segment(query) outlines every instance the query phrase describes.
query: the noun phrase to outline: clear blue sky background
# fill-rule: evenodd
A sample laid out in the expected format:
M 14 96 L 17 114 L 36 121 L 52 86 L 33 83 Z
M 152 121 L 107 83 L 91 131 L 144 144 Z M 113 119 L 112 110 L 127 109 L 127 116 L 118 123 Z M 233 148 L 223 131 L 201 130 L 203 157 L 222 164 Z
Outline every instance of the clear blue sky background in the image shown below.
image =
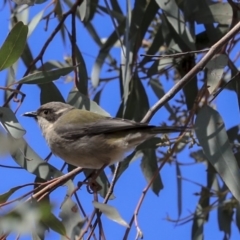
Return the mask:
M 139 224 L 144 234 L 144 240 L 150 240 L 155 239 L 180 240 L 191 239 L 191 229 L 192 221 L 182 226 L 178 226 L 165 220 L 168 214 L 169 218 L 177 219 L 177 188 L 176 169 L 175 164 L 171 166 L 167 164 L 160 173 L 164 184 L 164 188 L 158 197 L 150 190 L 145 199 L 139 214 Z M 118 182 L 114 192 L 116 199 L 108 203 L 117 208 L 124 219 L 129 222 L 143 189 L 147 183 L 141 172 L 139 159 L 131 165 Z M 17 114 L 18 120 L 27 131 L 25 138 L 34 150 L 44 159 L 48 154 L 49 150 L 44 140 L 36 123 L 31 119 L 26 119 L 20 115 L 27 111 L 35 110 L 40 106 L 38 86 L 26 85 L 21 90 L 27 95 L 25 100 Z M 239 123 L 239 113 L 236 96 L 232 92 L 224 91 L 216 98 L 217 109 L 221 114 L 225 122 L 227 129 Z M 89 76 L 96 56 L 97 56 L 99 49 L 85 30 L 81 23 L 77 22 L 77 43 L 83 54 L 87 67 Z M 0 168 L 0 177 L 1 181 L 0 190 L 0 195 L 15 186 L 25 184 L 33 181 L 35 177 L 26 171 Z M 111 81 L 104 89 L 101 100 L 101 106 L 113 116 L 115 115 L 120 103 L 117 81 Z M 56 20 L 52 19 L 49 24 L 48 32 L 44 32 L 45 22 L 42 21 L 30 37 L 29 42 L 34 57 L 38 54 L 49 35 L 56 26 Z M 193 193 L 200 192 L 201 188 L 189 182 L 183 181 L 183 208 L 182 217 L 187 216 L 195 210 L 199 197 Z M 55 59 L 63 61 L 64 56 L 71 55 L 71 46 L 68 40 L 65 48 L 63 46 L 60 34 L 58 34 L 48 48 L 43 58 L 44 62 Z M 198 165 L 186 166 L 181 167 L 182 176 L 204 185 L 206 184 L 206 168 L 204 164 L 196 164 Z M 94 19 L 94 24 L 98 32 L 102 38 L 106 38 L 114 29 L 110 17 L 96 15 Z M 217 212 L 216 210 L 211 213 L 209 222 L 205 226 L 205 239 L 223 239 L 223 233 L 219 232 L 217 220 Z M 121 239 L 125 231 L 125 228 L 104 217 L 103 223 L 107 239 Z M 8 5 L 0 11 L 0 20 L 1 24 L 0 35 L 0 44 L 2 44 L 8 33 L 9 21 L 9 10 Z M 81 201 L 88 215 L 90 215 L 93 208 L 92 204 L 93 196 L 89 196 L 84 187 L 78 192 Z M 50 196 L 55 204 L 55 212 L 57 213 L 64 196 L 66 190 L 62 187 Z M 65 98 L 65 100 L 73 84 L 72 82 L 66 83 L 62 78 L 55 82 Z M 158 124 L 168 118 L 167 112 L 162 108 L 152 119 L 151 123 Z M 189 156 L 189 149 L 178 155 L 178 161 L 186 163 L 194 162 Z M 30 14 L 28 22 L 31 18 L 43 8 L 46 4 L 41 5 L 36 5 L 30 8 Z M 56 157 L 52 157 L 50 163 L 56 167 L 60 168 L 64 162 Z M 17 75 L 17 80 L 23 76 L 25 69 L 22 62 L 20 60 Z M 8 156 L 1 160 L 0 164 L 11 165 L 17 164 Z M 158 100 L 151 90 L 147 87 L 151 106 Z M 7 70 L 0 72 L 1 86 L 3 86 L 6 76 Z M 235 225 L 232 229 L 232 239 L 237 239 L 239 233 Z M 136 230 L 133 225 L 129 239 L 135 239 Z M 117 59 L 120 55 L 120 49 L 116 49 L 112 52 Z M 47 239 L 56 239 L 57 234 L 50 232 Z M 12 199 L 26 191 L 26 187 L 12 196 Z M 167 90 L 172 86 L 170 82 L 165 82 L 165 89 Z M 107 72 L 102 71 L 101 77 L 105 77 L 109 76 Z M 3 102 L 3 92 L 0 93 L 1 105 Z M 67 27 L 70 23 L 70 19 L 67 19 Z M 198 31 L 201 31 L 201 26 L 197 26 Z M 30 239 L 26 235 L 23 239 Z M 104 1 L 99 2 L 104 6 Z M 76 177 L 80 180 L 81 176 Z M 124 10 L 126 6 L 122 5 Z M 14 239 L 13 235 L 10 239 Z

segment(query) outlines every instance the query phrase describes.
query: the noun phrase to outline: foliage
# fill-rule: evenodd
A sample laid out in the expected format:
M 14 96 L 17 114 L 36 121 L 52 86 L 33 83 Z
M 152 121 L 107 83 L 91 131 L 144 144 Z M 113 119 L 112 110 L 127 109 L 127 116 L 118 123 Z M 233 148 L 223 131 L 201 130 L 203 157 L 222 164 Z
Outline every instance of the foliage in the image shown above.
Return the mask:
M 192 221 L 191 239 L 204 239 L 204 227 L 213 211 L 217 207 L 219 230 L 224 232 L 224 239 L 229 239 L 231 235 L 231 226 L 236 225 L 240 230 L 240 216 L 239 127 L 225 128 L 224 121 L 217 109 L 215 99 L 224 92 L 229 91 L 235 92 L 239 103 L 239 54 L 234 53 L 239 41 L 240 17 L 239 4 L 231 0 L 226 2 L 205 0 L 144 0 L 126 1 L 126 12 L 121 1 L 113 0 L 57 0 L 53 1 L 39 0 L 4 0 L 4 9 L 10 8 L 11 14 L 9 20 L 11 28 L 0 50 L 0 71 L 7 71 L 7 78 L 5 84 L 1 83 L 0 89 L 4 91 L 4 98 L 0 111 L 0 120 L 3 126 L 0 134 L 1 154 L 9 153 L 20 168 L 18 171 L 26 170 L 25 174 L 31 173 L 36 177 L 34 182 L 26 185 L 17 185 L 0 195 L 0 205 L 3 210 L 0 217 L 1 240 L 13 233 L 20 235 L 25 233 L 32 234 L 32 239 L 45 239 L 46 231 L 50 229 L 66 239 L 81 239 L 85 235 L 90 239 L 105 239 L 104 232 L 107 227 L 102 225 L 102 214 L 125 227 L 125 232 L 120 239 L 128 239 L 130 230 L 134 231 L 135 224 L 136 240 L 144 235 L 138 222 L 141 207 L 150 188 L 157 196 L 164 187 L 164 180 L 161 176 L 162 169 L 168 165 L 176 166 L 178 218 L 174 220 L 171 216 L 166 219 L 179 225 Z M 37 86 L 40 90 L 40 104 L 52 101 L 65 101 L 78 108 L 82 108 L 109 116 L 99 105 L 107 85 L 116 80 L 119 87 L 113 90 L 120 93 L 121 103 L 113 103 L 118 109 L 115 117 L 124 118 L 147 123 L 161 108 L 165 109 L 169 116 L 167 124 L 190 127 L 191 131 L 179 134 L 174 141 L 166 136 L 156 137 L 141 144 L 117 166 L 110 166 L 110 178 L 106 168 L 96 179 L 99 190 L 92 186 L 89 195 L 93 196 L 92 213 L 88 218 L 78 196 L 79 190 L 85 186 L 79 183 L 77 187 L 74 177 L 82 170 L 69 165 L 67 174 L 64 167 L 60 170 L 41 158 L 23 137 L 26 131 L 21 125 L 15 115 L 24 103 L 30 101 L 22 90 L 23 85 Z M 147 182 L 129 222 L 120 215 L 114 204 L 108 205 L 108 201 L 115 198 L 114 188 L 133 160 L 141 157 L 140 169 Z M 182 187 L 183 178 L 181 171 L 185 163 L 178 162 L 178 156 L 184 149 L 193 160 L 195 164 L 206 163 L 206 185 L 200 185 L 201 190 L 196 194 L 199 198 L 195 211 L 187 216 L 182 216 Z M 77 39 L 87 32 L 99 49 L 90 73 L 88 72 L 83 49 L 77 43 Z M 44 57 L 57 35 L 61 35 L 62 45 L 57 51 L 63 51 L 68 43 L 71 47 L 71 55 L 62 60 L 54 59 L 45 61 Z M 46 36 L 42 46 L 36 45 L 33 52 L 28 39 L 41 22 L 45 22 Z M 114 29 L 106 39 L 101 38 L 100 27 L 93 22 L 97 14 L 109 19 Z M 61 185 L 66 185 L 66 196 L 58 196 L 62 206 L 59 217 L 55 215 L 50 195 Z M 55 81 L 63 76 L 73 85 L 65 100 Z M 34 5 L 38 5 L 41 10 L 29 22 L 28 15 Z M 20 79 L 16 79 L 18 63 L 23 63 L 24 73 Z M 159 99 L 152 107 L 150 104 L 150 98 L 153 94 Z M 21 192 L 16 199 L 11 196 L 30 186 L 32 190 Z M 172 83 L 172 89 L 165 91 L 165 82 Z M 79 31 L 78 24 L 84 26 L 84 33 Z M 89 170 L 84 170 L 84 175 L 89 176 Z M 98 198 L 98 194 L 105 199 L 101 202 Z M 49 27 L 54 22 L 54 29 Z M 199 31 L 200 25 L 203 30 Z

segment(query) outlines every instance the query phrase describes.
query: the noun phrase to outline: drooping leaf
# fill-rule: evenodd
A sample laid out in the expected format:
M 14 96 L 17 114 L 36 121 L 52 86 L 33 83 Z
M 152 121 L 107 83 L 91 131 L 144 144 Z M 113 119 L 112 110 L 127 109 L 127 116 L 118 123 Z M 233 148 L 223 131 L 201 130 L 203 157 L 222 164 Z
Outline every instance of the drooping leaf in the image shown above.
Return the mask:
M 68 191 L 66 196 L 61 206 L 61 211 L 59 215 L 59 216 L 62 220 L 62 224 L 63 223 L 66 230 L 66 235 L 71 237 L 74 236 L 79 236 L 86 219 L 83 219 L 80 214 L 79 209 L 76 203 L 74 203 L 70 197 L 69 197 L 74 189 L 74 185 L 73 185 L 72 181 L 68 181 Z M 64 240 L 67 238 L 63 237 L 60 239 Z
M 218 213 L 218 222 L 219 230 L 224 232 L 225 236 L 224 238 L 227 239 L 229 239 L 231 235 L 231 229 L 233 213 L 233 205 L 227 200 L 226 199 L 226 194 L 223 196 L 219 197 L 219 205 L 217 213 Z M 224 184 L 221 190 L 221 192 L 223 192 L 227 190 L 227 188 Z
M 15 187 L 13 188 L 12 188 L 8 191 L 5 193 L 0 195 L 0 204 L 5 203 L 11 195 L 19 189 L 22 187 Z
M 80 92 L 86 95 L 88 95 L 88 77 L 86 65 L 81 53 L 78 47 L 76 45 L 76 56 L 77 60 L 78 70 L 79 81 L 77 86 Z
M 222 78 L 223 73 L 224 69 L 228 62 L 228 58 L 226 55 L 222 54 L 218 55 L 216 55 L 208 62 L 206 66 L 207 70 L 207 80 L 208 90 L 210 94 L 218 87 Z
M 56 232 L 62 235 L 62 236 L 66 236 L 66 230 L 64 225 L 63 224 L 54 214 L 50 213 L 48 214 L 47 215 L 47 216 L 41 219 L 44 224 L 51 229 Z
M 236 216 L 235 214 L 236 224 L 237 225 L 239 232 L 240 230 L 240 203 L 238 203 L 236 207 Z
M 0 120 L 3 126 L 6 130 L 13 138 L 18 139 L 22 138 L 23 136 L 26 132 L 19 123 L 15 115 L 10 108 L 1 107 L 0 110 Z
M 183 43 L 187 45 L 188 49 L 193 50 L 195 49 L 194 40 L 192 34 L 187 26 L 183 15 L 182 14 L 175 1 L 170 1 L 166 2 L 165 0 L 156 0 L 157 3 L 162 10 L 167 19 L 167 20 L 171 25 L 174 30 Z M 182 51 L 184 51 L 183 47 L 181 47 Z
M 204 205 L 204 195 L 205 189 L 203 188 L 201 192 L 201 196 L 198 203 L 195 211 L 194 216 L 192 227 L 192 231 L 191 234 L 192 238 L 190 239 L 197 240 L 203 240 L 203 236 L 205 220 L 204 215 L 204 207 L 207 207 L 205 206 Z
M 149 83 L 156 96 L 157 96 L 159 100 L 160 99 L 164 96 L 166 92 L 165 92 L 163 87 L 159 80 L 157 79 L 150 79 Z M 170 119 L 174 117 L 174 112 L 169 103 L 167 101 L 166 104 L 164 106 L 166 109 L 170 114 Z
M 199 24 L 203 24 L 203 23 L 207 24 L 218 23 L 223 24 L 227 24 L 227 25 L 231 23 L 233 15 L 232 9 L 229 3 L 225 2 L 214 3 L 212 2 L 208 7 L 207 9 L 202 7 L 196 9 L 196 11 L 192 11 L 192 13 L 190 17 L 190 19 L 195 21 Z
M 68 74 L 72 71 L 73 71 L 74 67 L 64 67 L 66 68 L 62 68 L 48 71 L 39 72 L 31 74 L 19 80 L 16 84 L 43 84 L 51 82 L 58 79 L 59 78 Z
M 96 103 L 95 102 L 90 100 L 90 99 L 81 93 L 74 87 L 70 92 L 67 99 L 67 103 L 68 103 L 71 105 L 75 106 L 75 107 L 80 109 L 84 109 L 101 114 L 106 116 L 110 116 L 109 113 L 108 113 L 103 109 Z
M 40 95 L 40 101 L 41 105 L 42 105 L 49 102 L 56 101 L 61 102 L 65 102 L 65 101 L 61 93 L 57 87 L 54 83 L 49 83 L 45 84 L 40 84 L 39 86 L 41 90 Z
M 198 113 L 195 124 L 196 135 L 201 146 L 208 160 L 213 165 L 215 169 L 227 186 L 235 198 L 240 202 L 240 184 L 239 186 L 240 178 L 240 174 L 238 170 L 238 166 L 230 145 L 223 121 L 221 117 L 217 111 L 208 106 L 204 106 Z
M 82 1 L 82 2 L 79 8 L 78 9 L 81 21 L 84 21 L 86 15 L 88 10 L 89 1 Z
M 177 199 L 178 205 L 178 219 L 181 215 L 182 211 L 182 181 L 181 176 L 182 178 L 181 170 L 178 162 L 176 162 L 176 169 L 177 185 L 177 191 L 178 201 Z
M 129 226 L 127 222 L 123 219 L 115 208 L 109 205 L 100 203 L 95 201 L 93 201 L 93 203 L 94 207 L 98 209 L 106 216 L 113 221 L 114 221 L 123 226 L 129 228 Z
M 141 161 L 141 168 L 144 175 L 148 183 L 151 180 L 158 170 L 157 160 L 156 153 L 154 149 L 147 149 L 142 151 L 143 153 L 143 157 Z M 151 186 L 153 192 L 158 196 L 161 189 L 163 189 L 163 184 L 159 172 L 158 174 L 155 178 Z
M 121 23 L 116 30 L 114 30 L 102 47 L 99 52 L 95 62 L 92 70 L 91 77 L 92 85 L 95 87 L 97 87 L 99 83 L 100 73 L 102 66 L 111 49 L 118 40 L 118 36 L 117 31 L 120 35 L 120 36 L 124 33 L 125 29 L 125 24 L 126 24 L 125 20 L 121 22 Z
M 44 8 L 43 10 L 39 12 L 39 13 L 34 16 L 28 25 L 28 37 L 27 35 L 28 39 L 37 26 L 42 18 L 42 17 L 44 13 Z
M 26 4 L 30 6 L 33 6 L 36 0 L 13 0 L 16 4 L 21 5 Z
M 126 119 L 131 119 L 140 122 L 143 118 L 149 109 L 149 103 L 147 94 L 142 82 L 137 74 L 135 74 L 130 83 L 128 97 L 127 96 L 127 101 L 125 107 L 125 112 L 123 107 L 123 111 L 122 116 Z
M 100 175 L 96 178 L 97 185 L 98 183 L 101 189 L 98 192 L 102 198 L 105 198 L 109 190 L 109 188 L 110 184 L 108 179 L 105 173 L 105 171 L 101 171 Z M 88 169 L 84 169 L 84 173 L 87 178 L 92 172 L 92 170 Z M 112 193 L 109 199 L 111 200 L 115 198 L 114 194 Z
M 18 60 L 22 53 L 24 49 L 26 42 L 28 31 L 28 27 L 21 22 L 18 22 L 12 29 L 7 37 L 0 50 L 0 71 L 4 69 L 9 67 Z

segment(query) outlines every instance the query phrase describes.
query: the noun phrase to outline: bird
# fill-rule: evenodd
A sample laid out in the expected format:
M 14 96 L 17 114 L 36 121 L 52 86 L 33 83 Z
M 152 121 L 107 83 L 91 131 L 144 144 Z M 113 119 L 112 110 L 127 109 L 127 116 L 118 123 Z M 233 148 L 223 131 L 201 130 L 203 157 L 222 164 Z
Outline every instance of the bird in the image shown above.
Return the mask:
M 99 169 L 106 165 L 111 165 L 122 160 L 125 154 L 135 148 L 140 144 L 158 134 L 165 134 L 173 132 L 183 132 L 187 127 L 175 126 L 156 126 L 125 119 L 109 117 L 83 109 L 78 109 L 68 104 L 60 102 L 50 102 L 42 105 L 37 111 L 23 113 L 23 116 L 34 118 L 39 125 L 43 135 L 53 154 L 61 158 L 67 163 L 84 168 L 91 169 Z

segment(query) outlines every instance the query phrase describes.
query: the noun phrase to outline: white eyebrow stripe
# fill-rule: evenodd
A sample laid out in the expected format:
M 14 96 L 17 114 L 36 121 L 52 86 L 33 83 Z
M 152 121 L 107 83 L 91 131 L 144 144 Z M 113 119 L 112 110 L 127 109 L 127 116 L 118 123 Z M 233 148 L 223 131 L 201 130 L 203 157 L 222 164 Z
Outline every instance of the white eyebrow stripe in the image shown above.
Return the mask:
M 67 111 L 69 108 L 63 108 L 59 110 L 56 112 L 57 115 L 62 113 L 63 112 Z

